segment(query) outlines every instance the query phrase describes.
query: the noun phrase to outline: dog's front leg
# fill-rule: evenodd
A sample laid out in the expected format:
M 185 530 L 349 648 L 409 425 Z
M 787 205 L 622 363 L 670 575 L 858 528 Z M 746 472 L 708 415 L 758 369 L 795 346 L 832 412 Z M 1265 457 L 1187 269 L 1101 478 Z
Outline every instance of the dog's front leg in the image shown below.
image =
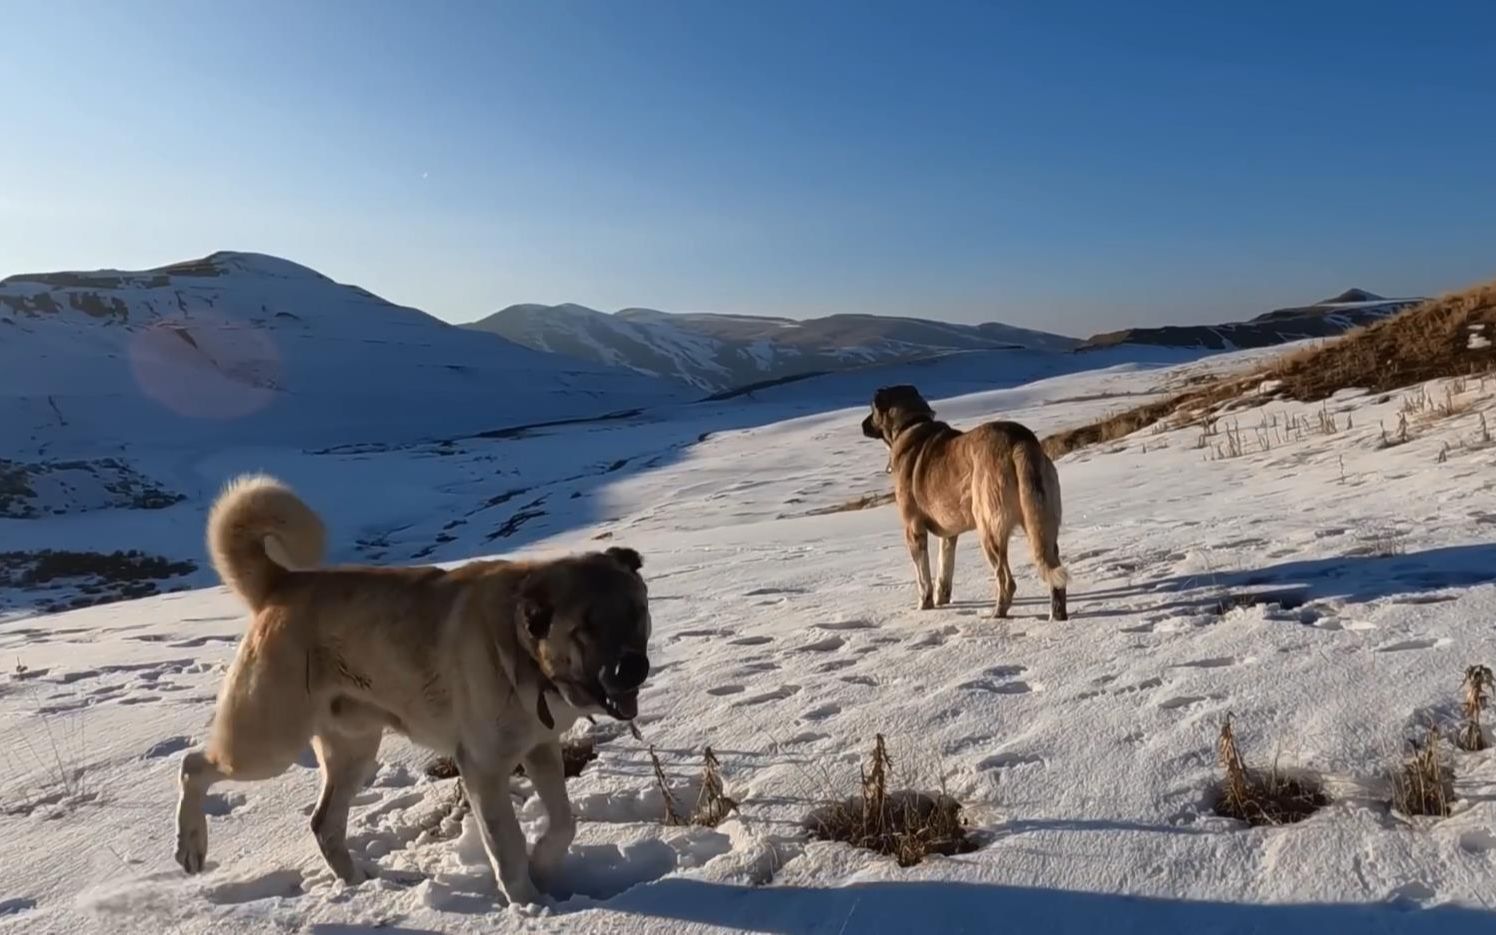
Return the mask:
M 957 536 L 942 536 L 939 540 L 938 572 L 936 586 L 935 602 L 936 606 L 944 606 L 950 602 L 952 593 L 955 555 L 957 540 Z
M 516 816 L 509 794 L 509 778 L 515 763 L 503 759 L 479 763 L 459 747 L 456 759 L 465 790 L 474 813 L 483 843 L 497 878 L 511 905 L 541 904 L 542 899 L 531 878 L 524 834 Z
M 920 598 L 918 607 L 922 610 L 931 609 L 933 605 L 933 592 L 929 559 L 928 538 L 927 532 L 921 527 L 910 525 L 905 528 L 906 541 L 915 569 Z
M 547 893 L 558 895 L 562 861 L 575 835 L 576 825 L 565 784 L 563 759 L 560 745 L 551 740 L 535 746 L 523 759 L 526 774 L 531 780 L 548 816 L 548 826 L 537 841 L 531 854 L 531 875 L 539 887 Z

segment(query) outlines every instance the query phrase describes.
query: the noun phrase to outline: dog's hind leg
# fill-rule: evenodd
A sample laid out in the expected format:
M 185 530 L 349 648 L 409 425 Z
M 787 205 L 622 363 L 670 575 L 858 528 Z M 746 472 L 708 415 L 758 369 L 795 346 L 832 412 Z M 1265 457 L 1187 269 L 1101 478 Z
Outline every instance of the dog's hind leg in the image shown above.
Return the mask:
M 978 530 L 984 552 L 993 570 L 996 583 L 996 600 L 992 615 L 995 618 L 1005 618 L 1008 614 L 1017 589 L 1008 560 L 1008 549 L 1011 529 L 1005 526 L 997 529 L 985 528 Z
M 541 889 L 556 895 L 562 861 L 575 835 L 576 823 L 565 785 L 564 768 L 561 749 L 558 744 L 547 742 L 534 747 L 523 759 L 526 774 L 531 780 L 548 816 L 548 827 L 535 844 L 530 857 L 531 876 Z
M 311 740 L 321 767 L 323 783 L 319 800 L 311 818 L 310 826 L 325 860 L 338 878 L 352 886 L 362 882 L 370 875 L 353 861 L 346 844 L 347 821 L 352 800 L 369 776 L 382 739 L 382 726 L 362 733 L 341 733 L 334 729 L 323 729 Z
M 461 777 L 475 816 L 481 837 L 495 874 L 511 905 L 540 905 L 542 898 L 531 877 L 524 834 L 516 816 L 509 794 L 509 777 L 515 764 L 511 760 L 499 759 L 493 762 L 478 763 L 459 745 L 456 758 Z
M 934 601 L 936 606 L 944 606 L 951 601 L 957 536 L 942 536 L 939 540 L 939 546 L 938 571 Z
M 286 665 L 304 662 L 298 651 L 287 654 L 271 640 L 254 640 L 252 635 L 245 638 L 227 676 L 205 747 L 186 752 L 180 766 L 175 860 L 191 875 L 204 869 L 207 849 L 206 795 L 211 786 L 224 779 L 245 782 L 265 780 L 281 774 L 292 764 L 312 733 L 311 707 L 304 693 L 279 691 L 275 686 L 255 687 L 256 683 L 272 683 L 285 677 Z
M 928 533 L 922 528 L 906 525 L 905 532 L 906 541 L 915 569 L 920 598 L 918 607 L 921 611 L 933 608 L 933 591 L 929 558 Z
M 196 749 L 185 754 L 182 760 L 179 775 L 179 798 L 177 810 L 177 839 L 175 859 L 188 874 L 202 872 L 206 859 L 207 845 L 206 796 L 208 789 L 225 776 L 205 751 Z

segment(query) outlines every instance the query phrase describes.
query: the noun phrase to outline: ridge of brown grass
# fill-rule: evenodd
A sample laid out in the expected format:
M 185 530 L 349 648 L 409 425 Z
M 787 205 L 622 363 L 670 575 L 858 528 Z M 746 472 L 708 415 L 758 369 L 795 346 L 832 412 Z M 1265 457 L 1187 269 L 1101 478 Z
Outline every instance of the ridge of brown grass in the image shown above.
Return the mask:
M 1259 405 L 1278 398 L 1309 402 L 1323 400 L 1342 388 L 1357 387 L 1373 392 L 1386 392 L 1433 379 L 1481 373 L 1496 367 L 1496 280 L 1433 299 L 1319 345 L 1282 356 L 1248 372 L 1225 375 L 1163 399 L 1111 415 L 1096 422 L 1055 433 L 1044 439 L 1045 450 L 1053 459 L 1087 446 L 1118 439 L 1171 417 L 1181 424 L 1208 418 L 1215 408 L 1265 384 L 1272 388 L 1253 397 L 1252 404 Z M 1471 346 L 1472 333 L 1485 339 L 1479 346 Z

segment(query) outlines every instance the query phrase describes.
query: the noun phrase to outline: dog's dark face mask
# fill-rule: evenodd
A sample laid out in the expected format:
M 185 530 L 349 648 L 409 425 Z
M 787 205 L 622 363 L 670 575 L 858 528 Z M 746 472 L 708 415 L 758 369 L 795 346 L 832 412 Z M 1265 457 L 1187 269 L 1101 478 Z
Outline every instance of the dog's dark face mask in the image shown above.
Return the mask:
M 652 629 L 646 585 L 639 573 L 643 559 L 632 549 L 618 547 L 585 555 L 537 570 L 521 587 L 520 608 L 524 642 L 547 679 L 566 702 L 583 713 L 604 713 L 624 722 L 637 716 L 638 691 L 649 674 L 648 642 Z M 548 717 L 543 710 L 537 712 L 543 723 Z
M 905 384 L 881 387 L 875 391 L 871 404 L 871 410 L 861 423 L 862 432 L 866 437 L 883 441 L 889 449 L 889 460 L 885 471 L 890 474 L 893 468 L 892 455 L 893 440 L 899 431 L 916 421 L 921 421 L 933 417 L 933 411 L 914 386 Z

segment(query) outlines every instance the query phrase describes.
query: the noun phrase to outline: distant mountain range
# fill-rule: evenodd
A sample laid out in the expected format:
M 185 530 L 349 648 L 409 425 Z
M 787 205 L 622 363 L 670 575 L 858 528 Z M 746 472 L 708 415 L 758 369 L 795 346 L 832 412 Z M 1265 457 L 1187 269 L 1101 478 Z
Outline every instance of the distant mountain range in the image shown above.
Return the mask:
M 682 381 L 710 393 L 807 374 L 839 371 L 866 365 L 911 360 L 948 352 L 1023 348 L 1044 351 L 1069 351 L 1082 343 L 1078 339 L 996 323 L 969 325 L 913 318 L 847 314 L 805 320 L 698 313 L 676 314 L 634 307 L 610 314 L 575 304 L 511 306 L 464 327 L 496 334 L 523 346 Z
M 1173 326 L 1132 328 L 1093 336 L 1079 347 L 1082 351 L 1127 344 L 1137 344 L 1227 350 L 1269 346 L 1307 338 L 1330 337 L 1395 313 L 1426 300 L 1420 297 L 1388 298 L 1360 289 L 1352 288 L 1336 296 L 1309 305 L 1278 309 L 1246 321 L 1211 325 Z
M 1415 298 L 1390 299 L 1360 290 L 1230 324 L 1129 329 L 1085 340 L 995 323 L 967 325 L 916 318 L 847 314 L 804 320 L 739 315 L 675 314 L 634 307 L 610 315 L 577 305 L 515 305 L 466 326 L 454 326 L 286 260 L 254 253 L 221 252 L 199 259 L 141 271 L 60 272 L 12 275 L 0 283 L 0 458 L 63 458 L 145 444 L 327 445 L 439 437 L 730 395 L 815 374 L 837 374 L 901 364 L 969 353 L 1032 353 L 1036 360 L 1118 345 L 1148 345 L 1207 352 L 1334 335 L 1417 302 Z M 1054 360 L 1057 372 L 1075 365 Z
M 148 270 L 20 274 L 0 280 L 0 458 L 71 457 L 143 444 L 194 446 L 277 444 L 325 446 L 374 439 L 391 442 L 571 418 L 694 398 L 698 394 L 676 381 L 522 347 L 491 334 L 473 333 L 282 259 L 252 253 L 220 252 L 201 259 Z

